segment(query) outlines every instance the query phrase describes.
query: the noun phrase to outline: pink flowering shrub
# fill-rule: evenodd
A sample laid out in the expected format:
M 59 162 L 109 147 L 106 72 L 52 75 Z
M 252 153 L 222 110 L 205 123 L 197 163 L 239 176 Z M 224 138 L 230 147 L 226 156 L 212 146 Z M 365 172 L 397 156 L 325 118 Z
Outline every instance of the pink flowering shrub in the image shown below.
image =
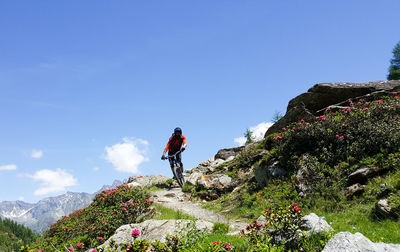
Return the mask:
M 263 214 L 267 221 L 260 223 L 256 220 L 246 226 L 246 230 L 241 230 L 241 232 L 252 246 L 259 248 L 270 248 L 273 246 L 279 247 L 283 244 L 286 249 L 299 249 L 297 240 L 301 238 L 298 235 L 301 230 L 302 221 L 301 208 L 295 203 L 293 203 L 285 208 L 280 208 L 272 210 L 268 209 L 263 212 Z
M 126 185 L 122 185 L 117 188 L 102 191 L 101 193 L 97 194 L 93 201 L 88 207 L 76 211 L 68 216 L 64 216 L 50 227 L 43 235 L 44 239 L 31 245 L 31 248 L 35 248 L 45 250 L 52 250 L 51 243 L 63 250 L 64 244 L 68 248 L 72 247 L 76 251 L 86 251 L 88 248 L 95 247 L 101 244 L 111 236 L 117 228 L 125 224 L 139 222 L 145 218 L 152 216 L 155 210 L 151 206 L 153 202 L 149 200 L 149 194 L 146 192 L 137 188 L 130 188 Z

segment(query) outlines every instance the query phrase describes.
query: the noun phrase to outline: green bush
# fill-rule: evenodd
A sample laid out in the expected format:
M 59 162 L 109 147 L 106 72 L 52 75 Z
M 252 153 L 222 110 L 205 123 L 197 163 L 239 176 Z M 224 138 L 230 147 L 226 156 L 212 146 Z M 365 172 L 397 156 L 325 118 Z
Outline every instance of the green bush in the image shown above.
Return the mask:
M 31 249 L 53 250 L 55 248 L 63 250 L 65 246 L 69 247 L 72 246 L 78 251 L 97 246 L 101 244 L 113 234 L 116 229 L 125 224 L 140 222 L 153 214 L 155 209 L 150 207 L 153 202 L 148 199 L 150 195 L 146 192 L 136 187 L 131 188 L 126 185 L 122 185 L 114 189 L 106 190 L 99 193 L 88 207 L 76 211 L 68 216 L 64 216 L 50 227 L 43 235 L 43 239 L 31 245 Z M 77 243 L 83 243 L 82 249 L 78 248 Z

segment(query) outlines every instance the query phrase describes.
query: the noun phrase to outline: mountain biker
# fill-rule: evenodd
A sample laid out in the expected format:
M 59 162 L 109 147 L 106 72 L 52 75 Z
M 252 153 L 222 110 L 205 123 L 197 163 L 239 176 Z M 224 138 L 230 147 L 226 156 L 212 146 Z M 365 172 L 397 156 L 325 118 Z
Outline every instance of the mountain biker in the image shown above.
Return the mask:
M 183 134 L 182 136 L 182 132 L 181 128 L 178 127 L 174 129 L 174 132 L 170 138 L 164 150 L 163 154 L 161 158 L 162 160 L 166 159 L 165 155 L 167 151 L 169 156 L 173 155 L 177 152 L 179 151 L 183 152 L 186 149 L 187 145 L 186 137 Z M 178 163 L 180 164 L 181 168 L 181 172 L 183 172 L 183 165 L 181 161 L 181 153 L 180 153 L 175 156 Z M 174 157 L 170 157 L 169 160 L 171 168 L 172 170 L 173 168 L 173 161 Z

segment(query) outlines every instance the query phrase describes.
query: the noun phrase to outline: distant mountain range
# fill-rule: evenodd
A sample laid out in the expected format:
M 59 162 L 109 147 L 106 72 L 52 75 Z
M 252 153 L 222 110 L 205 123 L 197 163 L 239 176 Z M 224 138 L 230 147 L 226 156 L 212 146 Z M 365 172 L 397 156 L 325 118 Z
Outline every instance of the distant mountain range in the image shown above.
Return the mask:
M 0 216 L 3 218 L 8 218 L 26 226 L 35 232 L 40 233 L 46 230 L 53 223 L 63 216 L 71 214 L 73 211 L 84 208 L 90 204 L 97 193 L 107 189 L 114 188 L 123 183 L 117 179 L 111 186 L 107 185 L 103 186 L 98 192 L 92 194 L 86 193 L 80 193 L 70 192 L 54 197 L 45 198 L 34 204 L 21 201 L 6 201 L 0 202 Z

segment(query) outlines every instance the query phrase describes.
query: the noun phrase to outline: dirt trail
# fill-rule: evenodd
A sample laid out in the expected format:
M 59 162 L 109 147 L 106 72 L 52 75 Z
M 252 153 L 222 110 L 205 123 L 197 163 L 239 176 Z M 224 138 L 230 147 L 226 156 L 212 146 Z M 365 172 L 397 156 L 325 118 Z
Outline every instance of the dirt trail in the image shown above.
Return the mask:
M 180 188 L 173 188 L 169 190 L 157 191 L 152 193 L 152 200 L 157 203 L 165 207 L 173 209 L 192 216 L 198 219 L 207 221 L 215 223 L 216 222 L 228 224 L 232 230 L 231 234 L 235 234 L 246 227 L 247 223 L 235 220 L 228 220 L 225 216 L 203 208 L 197 203 L 190 201 L 188 197 L 182 192 Z

